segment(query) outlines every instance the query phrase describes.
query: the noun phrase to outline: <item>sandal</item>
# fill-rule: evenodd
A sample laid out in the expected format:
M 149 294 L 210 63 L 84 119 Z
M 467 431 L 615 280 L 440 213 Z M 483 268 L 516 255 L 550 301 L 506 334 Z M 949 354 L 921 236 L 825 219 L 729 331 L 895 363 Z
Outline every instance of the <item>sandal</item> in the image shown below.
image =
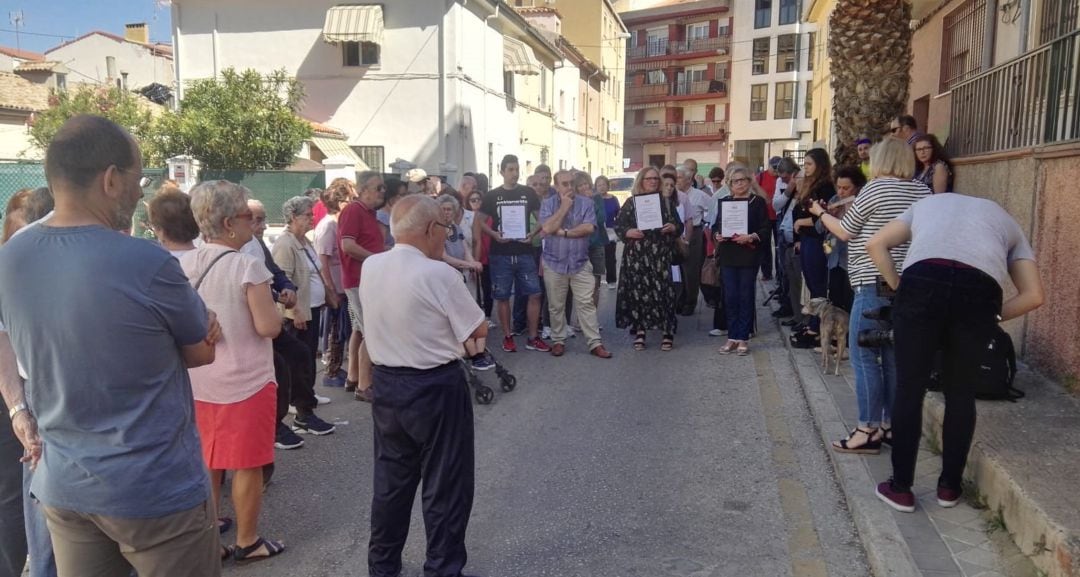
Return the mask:
M 285 551 L 285 546 L 282 542 L 267 540 L 259 536 L 256 541 L 249 546 L 245 547 L 236 546 L 233 550 L 233 557 L 236 562 L 241 565 L 253 562 L 264 560 L 280 554 Z M 265 552 L 265 554 L 256 554 L 261 551 Z
M 642 351 L 646 349 L 645 342 L 646 336 L 644 332 L 638 332 L 633 342 L 633 346 L 634 350 L 638 351 Z
M 745 341 L 739 341 L 736 351 L 737 356 L 746 356 L 749 354 L 748 343 Z
M 884 444 L 892 448 L 893 439 L 892 428 L 882 426 L 879 430 L 881 433 L 880 441 Z
M 234 548 L 222 545 L 221 547 L 220 558 L 222 562 L 228 560 L 234 553 Z
M 665 335 L 661 342 L 660 350 L 666 352 L 672 350 L 673 346 L 673 336 L 669 335 Z
M 738 342 L 733 340 L 729 340 L 718 350 L 719 354 L 727 355 L 735 352 L 738 346 Z
M 880 453 L 881 443 L 881 439 L 875 440 L 876 435 L 880 431 L 877 429 L 865 429 L 857 427 L 853 429 L 847 438 L 832 443 L 832 446 L 835 451 L 842 453 L 875 455 Z M 856 433 L 861 433 L 866 436 L 866 440 L 863 444 L 856 446 L 849 444 Z

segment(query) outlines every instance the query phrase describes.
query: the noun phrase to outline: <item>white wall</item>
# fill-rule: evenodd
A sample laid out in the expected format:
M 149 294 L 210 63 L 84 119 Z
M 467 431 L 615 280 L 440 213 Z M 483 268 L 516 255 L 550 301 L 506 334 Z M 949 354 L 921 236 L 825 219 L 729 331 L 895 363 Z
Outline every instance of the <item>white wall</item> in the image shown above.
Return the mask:
M 32 146 L 25 119 L 6 116 L 0 116 L 0 159 L 17 159 L 21 158 L 34 159 L 42 159 L 44 156 L 43 151 Z
M 105 82 L 108 76 L 106 62 L 106 57 L 113 56 L 116 60 L 118 74 L 128 72 L 127 80 L 129 89 L 137 89 L 154 83 L 158 83 L 170 87 L 174 87 L 174 65 L 172 59 L 161 56 L 153 55 L 147 47 L 130 42 L 120 41 L 98 34 L 93 34 L 82 39 L 45 52 L 47 60 L 61 61 L 70 71 L 67 77 L 68 84 L 87 83 L 97 84 Z

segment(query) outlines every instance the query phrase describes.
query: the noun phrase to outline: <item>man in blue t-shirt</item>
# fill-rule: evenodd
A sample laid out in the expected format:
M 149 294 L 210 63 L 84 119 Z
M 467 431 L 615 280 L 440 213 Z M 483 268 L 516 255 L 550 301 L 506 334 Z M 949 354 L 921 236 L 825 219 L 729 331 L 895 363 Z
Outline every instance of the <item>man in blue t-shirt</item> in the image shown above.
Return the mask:
M 89 566 L 101 575 L 162 575 L 200 577 L 221 575 L 215 511 L 194 420 L 194 405 L 187 368 L 211 363 L 220 328 L 192 288 L 175 258 L 158 246 L 117 232 L 127 228 L 142 194 L 140 153 L 137 144 L 122 128 L 104 118 L 84 115 L 69 119 L 55 136 L 46 153 L 46 175 L 57 205 L 52 219 L 10 240 L 0 252 L 0 320 L 7 329 L 15 355 L 28 377 L 24 383 L 4 377 L 0 385 L 13 427 L 36 470 L 30 490 L 44 504 L 60 576 L 83 574 Z

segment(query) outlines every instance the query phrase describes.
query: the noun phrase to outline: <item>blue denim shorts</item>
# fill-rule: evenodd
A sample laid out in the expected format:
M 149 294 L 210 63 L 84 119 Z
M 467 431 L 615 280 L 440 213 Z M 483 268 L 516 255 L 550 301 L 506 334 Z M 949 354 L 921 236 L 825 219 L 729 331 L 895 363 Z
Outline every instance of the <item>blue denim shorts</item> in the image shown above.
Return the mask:
M 514 293 L 514 286 L 518 284 L 516 294 L 523 296 L 529 296 L 541 293 L 537 262 L 532 254 L 515 255 L 493 255 L 488 258 L 491 271 L 492 289 L 494 299 L 500 301 L 509 300 Z

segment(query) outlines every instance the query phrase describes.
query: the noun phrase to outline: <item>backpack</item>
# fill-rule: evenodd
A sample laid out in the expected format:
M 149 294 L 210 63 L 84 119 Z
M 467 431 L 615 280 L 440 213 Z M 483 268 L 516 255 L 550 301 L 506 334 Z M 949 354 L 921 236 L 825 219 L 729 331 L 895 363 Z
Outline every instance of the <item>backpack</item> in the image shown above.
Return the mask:
M 997 330 L 983 351 L 982 358 L 978 359 L 978 377 L 973 385 L 975 398 L 981 400 L 1003 400 L 1015 402 L 1026 394 L 1013 386 L 1017 370 L 1014 345 L 1010 335 L 998 326 Z M 941 391 L 943 387 L 942 378 L 942 357 L 939 352 L 931 378 L 930 390 Z

